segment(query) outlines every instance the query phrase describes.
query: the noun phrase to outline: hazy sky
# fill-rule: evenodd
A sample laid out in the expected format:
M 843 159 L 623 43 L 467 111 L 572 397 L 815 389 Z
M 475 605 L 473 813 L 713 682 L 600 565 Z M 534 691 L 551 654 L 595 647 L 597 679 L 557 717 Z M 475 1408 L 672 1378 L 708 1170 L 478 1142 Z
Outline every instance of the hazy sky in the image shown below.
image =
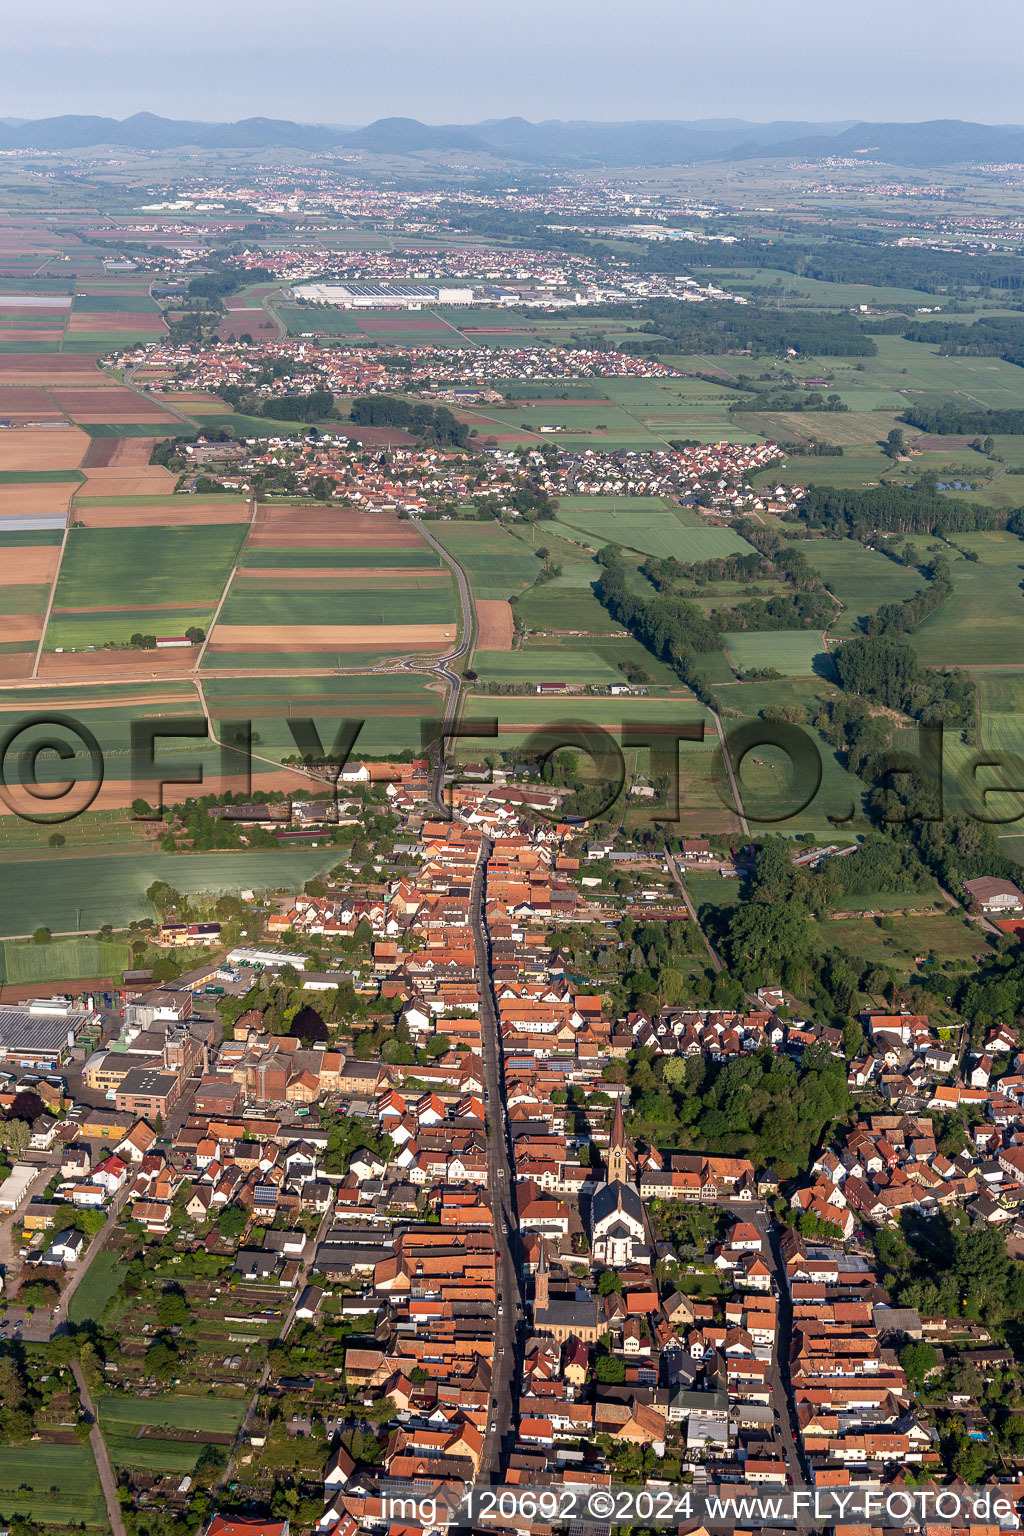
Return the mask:
M 1024 17 L 1021 0 L 987 0 L 979 26 L 960 0 L 514 0 L 288 0 L 181 0 L 160 9 L 131 0 L 49 0 L 5 9 L 2 115 L 33 117 L 69 112 L 124 116 L 139 110 L 211 121 L 258 115 L 361 125 L 380 116 L 409 115 L 430 122 L 463 122 L 508 115 L 597 119 L 733 117 L 797 120 L 963 118 L 999 123 L 1024 122 L 1020 64 Z

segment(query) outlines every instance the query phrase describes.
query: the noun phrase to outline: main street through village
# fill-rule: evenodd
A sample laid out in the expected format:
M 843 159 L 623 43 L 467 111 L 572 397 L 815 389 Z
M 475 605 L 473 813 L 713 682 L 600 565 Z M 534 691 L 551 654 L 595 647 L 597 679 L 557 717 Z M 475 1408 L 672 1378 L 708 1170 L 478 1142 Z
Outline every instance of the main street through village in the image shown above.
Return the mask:
M 487 1155 L 498 1277 L 492 1381 L 492 1413 L 481 1461 L 481 1481 L 500 1482 L 515 1416 L 520 1335 L 524 1314 L 519 1257 L 519 1240 L 506 1111 L 501 1042 L 491 978 L 490 949 L 484 915 L 486 862 L 492 846 L 485 838 L 472 886 L 470 909 L 480 993 L 483 1052 L 483 1074 L 488 1131 Z

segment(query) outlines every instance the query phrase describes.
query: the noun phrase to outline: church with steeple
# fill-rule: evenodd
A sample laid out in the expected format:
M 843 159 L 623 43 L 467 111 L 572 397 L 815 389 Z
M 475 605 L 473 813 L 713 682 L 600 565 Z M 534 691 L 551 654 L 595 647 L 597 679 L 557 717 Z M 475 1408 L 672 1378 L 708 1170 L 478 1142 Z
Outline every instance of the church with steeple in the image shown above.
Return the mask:
M 619 1268 L 637 1264 L 650 1265 L 650 1253 L 645 1241 L 646 1233 L 641 1199 L 634 1181 L 635 1155 L 625 1135 L 621 1096 L 614 1111 L 606 1163 L 606 1180 L 597 1186 L 592 1197 L 590 1214 L 591 1244 L 594 1261 L 608 1268 Z

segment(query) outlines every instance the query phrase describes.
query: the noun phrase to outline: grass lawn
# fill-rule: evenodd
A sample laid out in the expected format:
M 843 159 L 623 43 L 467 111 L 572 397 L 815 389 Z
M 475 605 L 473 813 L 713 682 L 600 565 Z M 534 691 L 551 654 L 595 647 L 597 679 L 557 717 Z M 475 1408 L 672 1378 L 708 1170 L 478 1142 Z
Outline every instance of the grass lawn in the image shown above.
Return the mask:
M 104 1248 L 99 1252 L 75 1291 L 68 1309 L 68 1321 L 75 1325 L 99 1321 L 108 1302 L 118 1291 L 123 1272 L 122 1262 L 114 1253 Z
M 906 976 L 919 972 L 914 957 L 929 954 L 933 949 L 940 960 L 972 961 L 991 952 L 991 946 L 978 927 L 952 915 L 947 911 L 919 917 L 892 918 L 892 931 L 884 931 L 873 918 L 860 917 L 829 921 L 820 934 L 822 948 L 835 944 L 872 964 L 891 966 L 898 974 Z M 920 907 L 927 905 L 927 896 L 918 896 L 913 904 Z
M 529 590 L 522 597 L 519 604 L 519 614 L 523 624 L 532 629 L 543 631 L 566 631 L 575 630 L 604 635 L 611 634 L 621 629 L 589 587 L 572 589 L 552 582 Z

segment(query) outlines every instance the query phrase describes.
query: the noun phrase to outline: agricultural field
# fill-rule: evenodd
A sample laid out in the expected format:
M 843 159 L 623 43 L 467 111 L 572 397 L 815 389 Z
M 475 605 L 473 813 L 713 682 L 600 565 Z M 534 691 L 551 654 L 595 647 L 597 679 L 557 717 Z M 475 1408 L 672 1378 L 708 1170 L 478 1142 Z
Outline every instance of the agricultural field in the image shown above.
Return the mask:
M 6 1519 L 19 1515 L 46 1525 L 72 1526 L 82 1523 L 88 1528 L 110 1529 L 91 1445 L 74 1442 L 70 1444 L 33 1443 L 22 1445 L 0 1457 L 0 1510 Z
M 197 1397 L 167 1395 L 143 1400 L 126 1394 L 111 1395 L 100 1397 L 97 1407 L 100 1425 L 112 1463 L 118 1469 L 183 1474 L 191 1472 L 205 1445 L 211 1443 L 229 1444 L 244 1415 L 245 1402 L 221 1396 Z
M 44 924 L 58 934 L 110 925 L 123 926 L 133 919 L 153 918 L 153 910 L 144 893 L 154 880 L 162 880 L 187 894 L 215 895 L 247 888 L 256 891 L 294 890 L 338 862 L 336 850 L 276 850 L 182 856 L 158 852 L 88 853 L 69 859 L 65 851 L 3 861 L 4 880 L 0 883 L 0 936 L 25 935 Z
M 594 594 L 589 583 L 581 585 L 552 582 L 531 589 L 522 596 L 518 609 L 521 622 L 532 629 L 548 632 L 580 631 L 585 633 L 605 635 L 621 632 L 606 610 Z
M 475 598 L 486 600 L 505 598 L 522 592 L 537 576 L 540 564 L 531 549 L 493 521 L 467 523 L 445 522 L 431 524 L 431 534 L 467 572 Z M 542 529 L 541 542 L 545 539 Z
M 791 631 L 747 632 L 731 633 L 724 636 L 726 658 L 740 671 L 771 668 L 786 676 L 807 676 L 821 673 L 831 677 L 832 668 L 824 652 L 820 634 L 810 630 Z
M 844 607 L 828 632 L 837 639 L 853 636 L 860 632 L 859 618 L 872 612 L 884 603 L 899 602 L 915 595 L 925 584 L 925 580 L 916 569 L 904 566 L 851 540 L 840 541 L 821 539 L 807 542 L 799 547 L 830 590 Z
M 133 633 L 181 635 L 190 626 L 206 627 L 228 579 L 244 538 L 244 527 L 231 525 L 168 527 L 156 525 L 73 528 L 69 533 L 56 587 L 45 647 L 50 651 L 126 643 Z
M 994 531 L 955 536 L 955 544 L 978 555 L 977 561 L 968 561 L 950 551 L 953 592 L 943 605 L 916 629 L 910 639 L 922 664 L 930 666 L 950 665 L 980 667 L 1018 660 L 1021 623 L 1024 618 L 1024 592 L 1020 586 L 1024 572 L 1024 542 L 1008 532 Z
M 635 511 L 627 504 L 607 505 L 614 498 L 594 498 L 593 510 L 559 510 L 554 526 L 572 538 L 584 537 L 587 545 L 595 550 L 609 543 L 616 543 L 636 552 L 666 557 L 672 556 L 687 564 L 735 553 L 749 553 L 750 547 L 734 530 L 708 525 L 693 527 L 691 517 L 678 517 L 675 510 L 664 508 L 660 511 Z
M 0 985 L 21 986 L 38 983 L 61 983 L 77 979 L 118 978 L 131 963 L 131 948 L 125 943 L 99 941 L 83 936 L 51 940 L 48 944 L 37 945 L 6 940 L 0 943 Z
M 214 721 L 243 719 L 252 721 L 254 754 L 278 760 L 298 752 L 288 719 L 311 718 L 327 750 L 344 721 L 363 721 L 353 749 L 354 759 L 364 752 L 374 758 L 409 750 L 420 751 L 420 721 L 441 716 L 445 697 L 434 680 L 405 672 L 362 676 L 320 676 L 210 677 L 204 681 L 204 692 Z M 258 775 L 262 766 L 258 758 L 253 762 L 254 782 L 264 787 Z
M 537 729 L 557 726 L 569 722 L 584 721 L 604 728 L 618 741 L 623 726 L 632 721 L 670 725 L 707 719 L 706 710 L 693 697 L 663 698 L 638 697 L 620 698 L 602 698 L 589 695 L 566 695 L 495 697 L 478 700 L 479 708 L 474 707 L 474 715 L 497 717 L 499 724 L 499 737 L 501 747 L 517 745 Z
M 623 674 L 605 658 L 594 650 L 582 645 L 558 649 L 530 646 L 507 652 L 478 650 L 474 653 L 473 666 L 482 681 L 569 681 L 583 683 L 622 683 Z
M 207 670 L 251 666 L 253 656 L 264 669 L 371 667 L 387 657 L 403 653 L 430 654 L 453 649 L 458 633 L 455 590 L 450 572 L 427 547 L 413 524 L 387 514 L 262 506 L 249 530 L 242 561 L 210 638 L 204 661 Z M 279 565 L 276 558 L 283 549 L 291 557 Z
M 186 607 L 216 603 L 243 542 L 243 533 L 233 525 L 189 528 L 163 527 L 70 530 L 56 590 L 55 605 L 57 612 L 76 609 L 116 608 L 116 598 L 129 598 L 133 608 L 173 606 Z

